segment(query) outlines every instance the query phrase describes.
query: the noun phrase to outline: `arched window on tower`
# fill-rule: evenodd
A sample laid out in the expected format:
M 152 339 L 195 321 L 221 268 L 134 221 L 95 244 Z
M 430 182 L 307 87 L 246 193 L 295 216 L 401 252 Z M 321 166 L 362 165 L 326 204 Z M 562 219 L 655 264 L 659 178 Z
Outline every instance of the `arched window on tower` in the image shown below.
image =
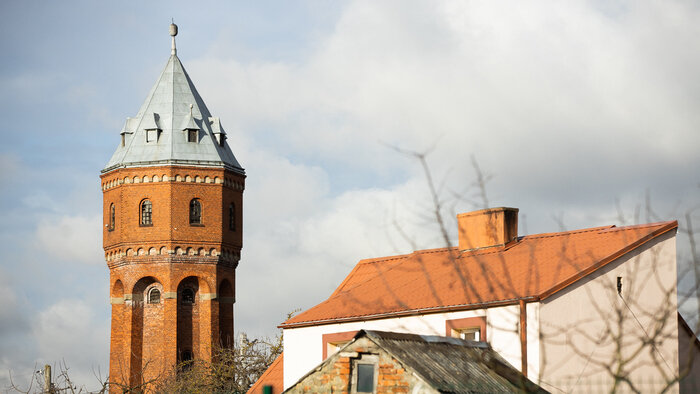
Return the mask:
M 190 224 L 193 225 L 201 225 L 201 218 L 202 210 L 200 201 L 197 199 L 192 199 L 190 203 Z
M 148 295 L 148 304 L 159 304 L 160 302 L 160 291 L 156 288 L 154 287 L 149 290 Z
M 235 210 L 235 206 L 232 202 L 229 207 L 229 228 L 231 231 L 235 231 L 236 229 Z
M 182 304 L 190 305 L 194 304 L 195 300 L 195 294 L 193 289 L 189 288 L 184 288 L 182 291 L 181 297 Z
M 140 209 L 140 226 L 152 226 L 152 205 L 150 200 L 146 199 L 141 202 Z
M 116 209 L 114 204 L 113 203 L 110 205 L 109 222 L 108 229 L 109 231 L 113 231 L 115 228 L 115 213 Z

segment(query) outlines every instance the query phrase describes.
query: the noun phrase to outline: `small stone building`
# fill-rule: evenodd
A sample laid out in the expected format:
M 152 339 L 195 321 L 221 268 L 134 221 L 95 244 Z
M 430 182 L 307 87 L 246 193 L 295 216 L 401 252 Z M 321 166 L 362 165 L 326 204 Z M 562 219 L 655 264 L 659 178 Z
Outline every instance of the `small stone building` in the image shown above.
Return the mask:
M 292 393 L 399 393 L 418 392 L 422 393 L 527 392 L 547 393 L 509 364 L 485 342 L 469 341 L 451 337 L 431 336 L 366 330 L 360 330 L 349 343 L 295 383 L 285 392 Z

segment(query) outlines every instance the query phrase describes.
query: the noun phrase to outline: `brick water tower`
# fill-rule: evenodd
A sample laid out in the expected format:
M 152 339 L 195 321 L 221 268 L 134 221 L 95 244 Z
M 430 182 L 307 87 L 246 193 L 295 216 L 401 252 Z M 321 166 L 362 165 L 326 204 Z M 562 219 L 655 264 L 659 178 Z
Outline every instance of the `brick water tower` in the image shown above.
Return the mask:
M 242 198 L 245 182 L 245 172 L 232 153 L 219 119 L 211 115 L 176 54 L 175 39 L 178 27 L 173 24 L 169 27 L 172 38 L 171 56 L 135 117 L 128 117 L 120 134 L 119 145 L 100 176 L 103 193 L 103 245 L 109 270 L 112 311 L 110 353 L 110 379 L 113 388 L 138 386 L 144 382 L 171 374 L 178 362 L 194 359 L 210 360 L 217 346 L 230 346 L 233 340 L 233 304 L 235 300 L 235 270 L 239 261 L 242 244 Z

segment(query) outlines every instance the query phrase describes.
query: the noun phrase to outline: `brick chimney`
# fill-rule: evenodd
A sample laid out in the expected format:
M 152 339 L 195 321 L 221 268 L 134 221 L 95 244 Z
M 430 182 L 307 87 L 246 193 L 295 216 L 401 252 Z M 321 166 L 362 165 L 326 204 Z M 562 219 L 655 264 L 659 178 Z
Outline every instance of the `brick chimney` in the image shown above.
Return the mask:
M 518 208 L 500 207 L 459 214 L 457 216 L 459 236 L 459 250 L 472 250 L 500 246 L 502 246 L 517 239 L 518 233 Z

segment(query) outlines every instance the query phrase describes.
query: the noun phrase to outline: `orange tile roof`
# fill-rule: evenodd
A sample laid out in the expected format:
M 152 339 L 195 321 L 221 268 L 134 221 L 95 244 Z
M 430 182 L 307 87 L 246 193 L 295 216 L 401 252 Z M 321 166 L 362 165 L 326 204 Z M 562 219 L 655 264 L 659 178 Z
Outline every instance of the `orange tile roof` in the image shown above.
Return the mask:
M 263 393 L 263 388 L 266 386 L 272 386 L 272 393 L 282 393 L 284 388 L 283 383 L 283 353 L 281 353 L 268 368 L 252 386 L 247 392 L 247 394 L 258 394 Z
M 642 225 L 620 227 L 610 226 L 563 232 L 525 236 L 505 246 L 462 252 L 456 247 L 417 251 L 410 254 L 363 260 L 359 262 L 341 284 L 327 300 L 281 324 L 285 328 L 428 313 L 479 308 L 514 303 L 521 299 L 542 300 L 652 239 L 677 228 L 676 220 Z

